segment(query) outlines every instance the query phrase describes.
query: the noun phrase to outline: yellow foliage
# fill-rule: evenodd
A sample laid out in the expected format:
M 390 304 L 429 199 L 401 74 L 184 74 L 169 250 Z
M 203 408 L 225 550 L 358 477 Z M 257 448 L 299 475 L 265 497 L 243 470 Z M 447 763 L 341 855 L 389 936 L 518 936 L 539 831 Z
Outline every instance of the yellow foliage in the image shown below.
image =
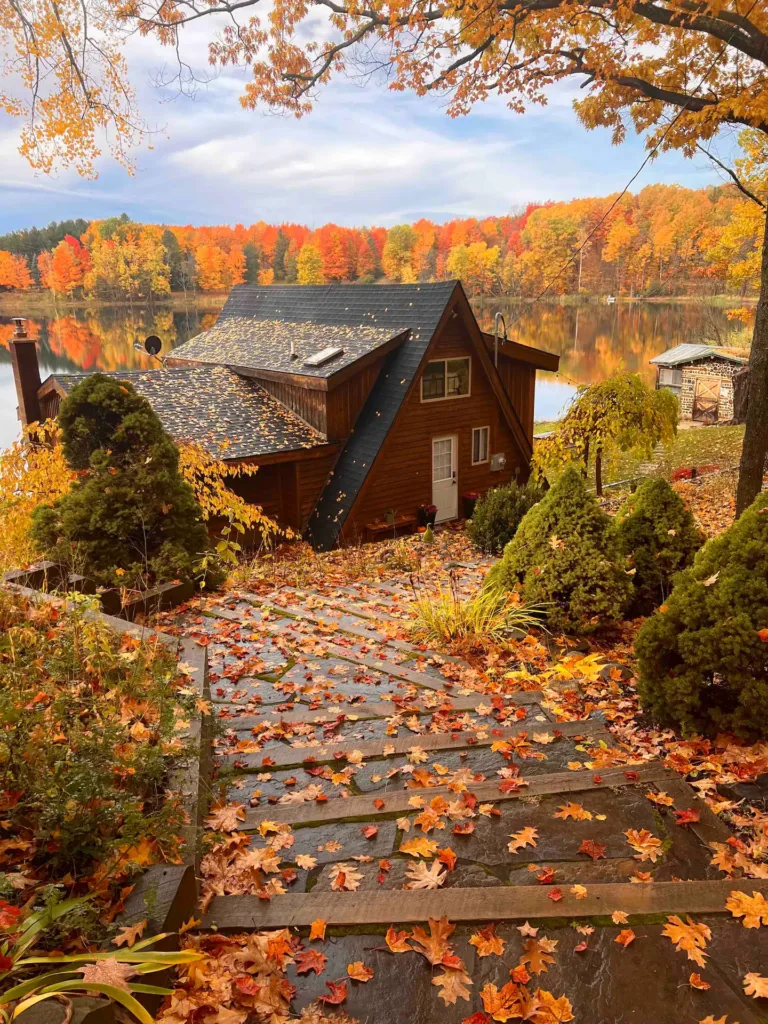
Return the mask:
M 239 553 L 240 547 L 233 539 L 235 534 L 241 535 L 252 531 L 259 535 L 262 545 L 269 545 L 273 539 L 280 535 L 292 537 L 292 531 L 282 529 L 264 513 L 261 507 L 247 502 L 228 486 L 228 482 L 238 478 L 253 476 L 258 470 L 258 466 L 247 464 L 229 464 L 209 453 L 198 444 L 186 441 L 178 443 L 180 457 L 179 468 L 185 480 L 190 484 L 201 507 L 206 522 L 224 521 L 223 543 L 231 553 Z M 219 554 L 227 554 L 222 548 Z
M 0 454 L 0 573 L 27 566 L 38 554 L 28 535 L 31 513 L 39 504 L 52 502 L 67 492 L 75 475 L 66 464 L 61 447 L 56 442 L 58 427 L 52 420 L 41 424 L 30 425 L 27 437 L 21 438 Z

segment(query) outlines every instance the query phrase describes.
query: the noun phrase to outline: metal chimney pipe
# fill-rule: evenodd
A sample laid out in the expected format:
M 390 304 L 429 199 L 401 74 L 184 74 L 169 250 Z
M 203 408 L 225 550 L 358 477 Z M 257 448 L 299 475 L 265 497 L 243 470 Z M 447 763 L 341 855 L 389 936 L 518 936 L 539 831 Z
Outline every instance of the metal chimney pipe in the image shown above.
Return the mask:
M 494 319 L 494 364 L 497 369 L 498 365 L 498 354 L 499 332 L 499 320 L 503 324 L 504 330 L 504 340 L 507 340 L 507 329 L 505 320 L 501 312 L 496 312 Z
M 11 319 L 14 326 L 14 339 L 27 339 L 28 337 L 25 326 L 26 323 L 26 319 L 21 317 L 16 317 Z
M 295 342 L 293 338 L 291 338 L 290 345 L 290 356 L 291 360 L 297 359 L 297 355 L 295 349 Z

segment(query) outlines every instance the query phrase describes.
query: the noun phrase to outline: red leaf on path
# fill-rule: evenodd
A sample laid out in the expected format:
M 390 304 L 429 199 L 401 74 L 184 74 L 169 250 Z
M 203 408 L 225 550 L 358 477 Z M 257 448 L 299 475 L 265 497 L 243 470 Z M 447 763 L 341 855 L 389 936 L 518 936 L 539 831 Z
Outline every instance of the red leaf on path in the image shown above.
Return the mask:
M 605 859 L 605 852 L 608 846 L 598 843 L 594 840 L 590 839 L 582 840 L 582 842 L 577 852 L 588 855 L 595 861 L 602 858 Z
M 313 969 L 317 976 L 324 971 L 328 958 L 322 953 L 315 949 L 308 949 L 299 953 L 296 958 L 296 970 L 298 974 L 307 973 Z
M 531 976 L 525 965 L 519 964 L 510 971 L 510 977 L 516 984 L 525 985 L 530 981 Z
M 619 934 L 614 941 L 625 948 L 635 940 L 635 933 L 630 929 L 624 929 Z
M 627 780 L 632 782 L 636 782 L 639 778 L 638 772 L 634 771 L 625 771 L 624 775 Z
M 499 785 L 500 792 L 505 793 L 509 793 L 518 791 L 521 788 L 519 780 L 513 779 L 504 779 Z
M 383 800 L 377 797 L 373 802 L 375 808 L 380 810 L 384 808 L 385 804 Z
M 235 985 L 240 992 L 246 995 L 256 995 L 263 986 L 257 984 L 253 976 L 247 974 L 235 977 Z
M 559 902 L 563 897 L 562 891 L 558 888 L 554 888 L 548 892 L 548 898 L 555 902 Z
M 587 941 L 583 941 L 573 948 L 575 952 L 582 952 L 588 949 L 588 945 Z
M 326 982 L 326 986 L 329 990 L 329 994 L 319 996 L 319 1001 L 334 1005 L 342 1003 L 347 998 L 347 982 L 343 981 L 340 983 L 330 982 Z
M 598 775 L 600 774 L 596 774 L 594 775 L 593 776 L 593 783 L 597 785 L 601 784 L 603 780 L 602 776 Z
M 679 810 L 675 811 L 676 817 L 676 824 L 683 826 L 700 821 L 700 812 L 694 809 L 687 809 L 685 810 Z
M 453 834 L 460 835 L 468 835 L 474 833 L 475 829 L 475 823 L 471 821 L 455 824 L 452 830 Z
M 462 1020 L 461 1024 L 492 1024 L 492 1018 L 488 1015 L 482 1012 L 477 1012 Z
M 378 828 L 374 825 L 369 825 L 362 828 L 361 831 L 362 834 L 366 839 L 371 840 L 375 838 L 378 832 Z
M 437 854 L 437 860 L 441 863 L 450 871 L 454 869 L 457 859 L 456 853 L 449 847 L 444 849 L 438 849 Z
M 270 757 L 264 757 L 261 762 L 263 766 L 267 766 L 267 767 L 275 765 L 275 760 Z
M 537 881 L 541 884 L 547 885 L 553 883 L 555 876 L 555 870 L 549 867 L 544 867 L 537 875 Z

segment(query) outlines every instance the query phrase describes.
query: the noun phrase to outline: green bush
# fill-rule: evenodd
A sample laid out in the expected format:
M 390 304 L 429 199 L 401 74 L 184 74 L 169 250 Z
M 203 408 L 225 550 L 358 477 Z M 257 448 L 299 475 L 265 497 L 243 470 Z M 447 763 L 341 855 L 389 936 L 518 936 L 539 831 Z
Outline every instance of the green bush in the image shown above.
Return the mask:
M 696 525 L 692 514 L 679 495 L 665 479 L 649 478 L 640 485 L 635 494 L 630 496 L 619 511 L 616 518 L 616 532 L 619 550 L 628 560 L 629 566 L 635 570 L 632 580 L 635 592 L 631 610 L 633 614 L 647 615 L 670 595 L 672 575 L 690 565 L 703 540 L 701 532 Z
M 186 676 L 178 676 L 174 654 L 157 640 L 142 643 L 87 617 L 77 604 L 65 613 L 48 601 L 37 605 L 0 591 L 0 790 L 3 794 L 3 829 L 10 837 L 6 866 L 15 862 L 41 884 L 58 882 L 65 874 L 77 880 L 90 876 L 116 882 L 155 859 L 176 859 L 187 814 L 175 799 L 164 794 L 169 775 L 193 754 L 189 743 L 180 739 L 179 725 L 193 714 L 195 701 Z
M 76 567 L 101 585 L 143 588 L 153 584 L 194 577 L 210 541 L 194 493 L 179 473 L 179 453 L 151 407 L 129 384 L 96 373 L 77 385 L 62 404 L 59 416 L 65 457 L 70 467 L 81 474 L 68 492 L 51 506 L 40 506 L 32 515 L 32 538 L 48 557 Z M 207 581 L 210 586 L 222 579 L 217 571 L 209 571 Z
M 519 583 L 522 587 L 522 598 L 527 605 L 545 606 L 550 626 L 569 632 L 588 633 L 620 619 L 624 608 L 631 598 L 632 586 L 619 557 L 611 521 L 588 491 L 582 474 L 572 466 L 566 470 L 542 500 L 525 515 L 514 537 L 505 548 L 502 558 L 487 576 L 486 586 L 511 589 Z
M 477 501 L 472 518 L 467 524 L 466 528 L 471 540 L 483 552 L 491 554 L 500 554 L 506 545 L 513 537 L 522 519 L 532 506 L 542 499 L 544 492 L 540 487 L 530 482 L 523 485 L 513 483 L 493 488 Z
M 639 695 L 643 705 L 663 724 L 678 726 L 686 733 L 732 732 L 744 738 L 768 737 L 768 647 L 762 638 L 768 625 L 768 495 L 762 495 L 723 535 L 709 541 L 696 555 L 693 566 L 677 576 L 670 598 L 642 627 L 634 643 L 639 667 Z

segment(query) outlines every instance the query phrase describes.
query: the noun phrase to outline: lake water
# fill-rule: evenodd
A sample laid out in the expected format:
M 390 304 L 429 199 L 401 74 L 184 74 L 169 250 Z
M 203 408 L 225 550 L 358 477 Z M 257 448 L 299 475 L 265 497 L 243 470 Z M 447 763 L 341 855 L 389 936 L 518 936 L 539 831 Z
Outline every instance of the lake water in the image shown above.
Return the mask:
M 601 380 L 619 368 L 643 374 L 649 381 L 654 378 L 648 360 L 677 343 L 710 340 L 720 344 L 732 343 L 741 326 L 728 321 L 724 309 L 693 303 L 590 304 L 577 306 L 539 305 L 530 308 L 494 300 L 479 305 L 478 312 L 484 330 L 493 330 L 493 312 L 500 308 L 507 320 L 509 338 L 562 355 L 559 374 L 540 373 L 536 393 L 536 419 L 540 421 L 559 417 L 573 396 L 576 385 Z M 106 308 L 90 311 L 77 309 L 61 317 L 29 317 L 28 334 L 37 339 L 42 378 L 53 372 L 140 369 L 158 365 L 133 346 L 151 333 L 161 337 L 165 353 L 211 325 L 216 320 L 217 310 L 162 311 L 155 313 L 117 308 Z M 19 433 L 8 343 L 13 331 L 9 316 L 0 317 L 0 450 L 12 442 Z

